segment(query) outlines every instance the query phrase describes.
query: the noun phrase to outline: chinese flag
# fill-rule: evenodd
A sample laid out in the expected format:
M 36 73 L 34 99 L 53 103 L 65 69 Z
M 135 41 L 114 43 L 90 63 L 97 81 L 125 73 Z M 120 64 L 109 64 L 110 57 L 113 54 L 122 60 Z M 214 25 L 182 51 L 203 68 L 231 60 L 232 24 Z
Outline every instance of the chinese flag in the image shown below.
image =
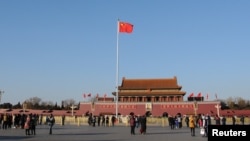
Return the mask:
M 133 29 L 133 25 L 127 22 L 119 22 L 119 32 L 132 33 Z
M 202 97 L 201 91 L 200 93 L 198 93 L 197 97 Z
M 84 92 L 83 97 L 84 98 L 86 98 L 86 94 Z
M 193 97 L 194 95 L 194 93 L 192 93 L 187 97 Z
M 86 96 L 91 97 L 91 93 L 90 93 Z

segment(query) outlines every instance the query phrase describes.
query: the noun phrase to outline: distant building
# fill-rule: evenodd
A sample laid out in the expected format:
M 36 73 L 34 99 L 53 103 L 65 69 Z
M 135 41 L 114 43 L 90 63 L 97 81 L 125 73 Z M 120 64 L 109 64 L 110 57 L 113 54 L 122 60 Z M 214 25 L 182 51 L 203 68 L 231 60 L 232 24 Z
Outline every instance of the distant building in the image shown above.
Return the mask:
M 117 101 L 124 102 L 154 102 L 152 103 L 159 102 L 182 102 L 186 92 L 182 91 L 181 92 L 182 86 L 178 85 L 176 76 L 175 78 L 155 79 L 129 79 L 123 78 L 122 81 L 122 85 L 118 87 L 118 92 L 119 100 Z M 116 92 L 111 93 L 115 96 L 116 96 Z
M 150 112 L 154 116 L 162 116 L 165 112 L 169 115 L 175 115 L 179 113 L 184 114 L 197 114 L 203 112 L 216 113 L 217 113 L 216 105 L 218 105 L 218 101 L 203 101 L 203 98 L 198 98 L 199 101 L 194 100 L 188 101 L 184 101 L 185 91 L 182 91 L 182 86 L 178 85 L 177 77 L 169 78 L 164 78 L 142 79 L 127 79 L 124 77 L 121 84 L 118 88 L 118 113 L 121 115 L 127 115 L 132 112 L 138 115 L 143 115 Z M 93 113 L 94 115 L 107 114 L 116 114 L 116 102 L 115 100 L 116 96 L 116 92 L 112 92 L 114 97 L 96 97 L 93 101 L 89 102 L 81 102 L 79 112 L 82 112 L 84 114 L 89 113 Z

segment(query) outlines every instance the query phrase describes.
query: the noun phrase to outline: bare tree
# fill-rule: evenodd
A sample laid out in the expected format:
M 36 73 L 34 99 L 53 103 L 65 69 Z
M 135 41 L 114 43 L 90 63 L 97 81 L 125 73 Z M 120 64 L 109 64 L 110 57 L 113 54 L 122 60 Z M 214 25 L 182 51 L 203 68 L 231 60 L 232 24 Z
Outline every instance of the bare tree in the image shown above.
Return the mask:
M 240 97 L 239 96 L 237 101 L 238 101 L 237 105 L 238 104 L 239 109 L 243 109 L 247 107 L 246 101 L 242 98 Z
M 39 105 L 42 100 L 40 99 L 42 98 L 37 97 L 33 97 L 27 100 L 25 101 L 27 102 L 29 102 L 33 105 L 37 105 L 35 104 Z
M 27 106 L 27 108 L 36 109 L 38 108 L 41 101 L 41 98 L 36 97 L 32 97 L 30 98 L 24 101 L 26 102 L 24 102 Z
M 226 101 L 227 104 L 230 109 L 243 109 L 247 108 L 248 104 L 248 102 L 242 98 L 241 97 L 237 97 L 235 98 L 229 97 Z
M 227 104 L 230 109 L 233 109 L 235 104 L 234 99 L 231 97 L 229 97 L 226 101 Z
M 246 105 L 247 103 L 248 110 L 250 107 L 250 100 L 247 100 Z
M 69 108 L 73 105 L 76 105 L 77 104 L 75 100 L 71 99 L 67 99 L 63 101 L 64 106 L 63 104 L 64 108 L 69 109 L 71 109 Z
M 52 109 L 54 107 L 54 103 L 51 101 L 44 101 L 40 103 L 42 104 L 41 105 L 42 109 Z

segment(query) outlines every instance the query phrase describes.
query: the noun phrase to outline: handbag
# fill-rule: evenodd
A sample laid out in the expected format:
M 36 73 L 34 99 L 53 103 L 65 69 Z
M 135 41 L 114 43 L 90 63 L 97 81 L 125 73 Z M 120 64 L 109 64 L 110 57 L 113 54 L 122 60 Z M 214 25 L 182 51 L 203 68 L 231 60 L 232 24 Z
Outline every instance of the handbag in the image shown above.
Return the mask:
M 203 135 L 205 134 L 205 129 L 203 128 L 200 129 L 200 134 Z

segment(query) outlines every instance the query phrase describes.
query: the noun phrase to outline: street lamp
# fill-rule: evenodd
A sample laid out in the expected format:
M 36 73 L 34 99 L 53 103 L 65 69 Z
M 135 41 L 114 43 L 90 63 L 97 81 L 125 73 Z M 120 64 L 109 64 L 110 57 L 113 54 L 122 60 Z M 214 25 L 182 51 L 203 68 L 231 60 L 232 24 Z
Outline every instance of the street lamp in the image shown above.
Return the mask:
M 23 104 L 23 115 L 25 113 L 25 109 L 27 109 L 27 105 L 26 100 Z
M 215 107 L 217 110 L 217 115 L 220 116 L 219 110 L 221 107 L 217 102 L 217 106 L 216 104 Z
M 5 91 L 0 90 L 0 104 L 1 102 L 1 98 L 4 92 Z
M 198 105 L 196 100 L 194 103 L 194 108 L 195 116 L 197 116 Z
M 72 117 L 74 114 L 74 109 L 77 107 L 72 104 L 72 106 L 70 107 L 72 110 Z

